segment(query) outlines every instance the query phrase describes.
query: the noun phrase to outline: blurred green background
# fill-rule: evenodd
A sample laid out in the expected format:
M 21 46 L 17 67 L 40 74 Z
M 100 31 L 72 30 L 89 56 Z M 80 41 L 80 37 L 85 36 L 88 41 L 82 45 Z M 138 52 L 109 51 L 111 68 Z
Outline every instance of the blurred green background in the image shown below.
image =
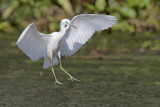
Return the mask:
M 81 49 L 85 51 L 90 49 L 91 50 L 95 49 L 102 52 L 107 53 L 135 52 L 140 52 L 144 53 L 149 51 L 154 53 L 159 52 L 160 48 L 160 34 L 159 36 L 160 28 L 160 0 L 140 0 L 142 1 L 136 0 L 77 0 L 79 1 L 71 0 L 40 0 L 42 1 L 36 0 L 1 0 L 0 5 L 0 32 L 8 33 L 13 34 L 20 35 L 26 26 L 33 22 L 35 23 L 39 31 L 45 33 L 49 33 L 60 30 L 59 22 L 60 24 L 61 19 L 66 18 L 72 19 L 72 17 L 78 14 L 86 13 L 103 14 L 107 14 L 115 16 L 118 20 L 117 25 L 106 31 L 100 32 L 102 36 L 97 36 L 93 39 L 89 41 L 88 45 Z M 92 46 L 94 42 L 95 46 Z
M 34 107 L 93 107 L 160 107 L 160 59 L 160 0 L 0 0 L 0 107 L 15 107 L 19 106 Z M 75 77 L 81 80 L 80 82 L 75 82 L 67 81 L 68 77 L 62 72 L 55 72 L 59 81 L 65 83 L 62 85 L 54 85 L 54 78 L 50 69 L 45 70 L 42 68 L 43 60 L 37 61 L 36 62 L 32 61 L 16 46 L 16 42 L 23 30 L 31 23 L 35 23 L 39 31 L 45 33 L 49 33 L 60 30 L 59 22 L 64 18 L 72 19 L 73 16 L 84 13 L 97 14 L 106 14 L 115 16 L 117 19 L 117 25 L 107 30 L 95 33 L 93 37 L 75 54 L 69 58 L 64 58 L 62 60 L 64 68 Z M 59 66 L 55 66 L 55 70 L 60 71 Z

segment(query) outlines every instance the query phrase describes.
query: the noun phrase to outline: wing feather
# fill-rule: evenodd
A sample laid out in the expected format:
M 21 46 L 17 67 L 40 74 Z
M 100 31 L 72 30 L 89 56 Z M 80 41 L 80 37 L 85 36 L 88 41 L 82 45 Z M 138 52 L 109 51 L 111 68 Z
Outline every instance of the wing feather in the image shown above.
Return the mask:
M 50 36 L 39 32 L 36 27 L 34 23 L 31 24 L 23 31 L 18 40 L 16 44 L 17 44 L 20 49 L 28 56 L 31 57 L 29 58 L 35 61 L 41 58 L 46 56 L 46 50 L 47 42 Z
M 59 51 L 61 51 L 62 56 L 70 56 L 72 55 L 82 47 L 94 33 L 95 31 L 99 31 L 110 28 L 111 27 L 116 24 L 116 18 L 113 16 L 105 15 L 87 14 L 76 15 L 71 21 L 71 24 L 75 26 L 77 28 L 70 27 L 67 31 L 65 35 L 61 40 L 59 43 Z

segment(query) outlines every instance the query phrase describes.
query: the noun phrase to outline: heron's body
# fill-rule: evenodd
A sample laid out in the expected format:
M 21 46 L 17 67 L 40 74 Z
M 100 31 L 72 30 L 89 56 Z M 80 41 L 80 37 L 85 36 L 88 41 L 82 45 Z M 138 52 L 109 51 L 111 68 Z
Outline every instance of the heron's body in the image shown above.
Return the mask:
M 57 54 L 56 53 L 58 49 L 58 44 L 61 39 L 64 35 L 64 33 L 62 34 L 58 32 L 53 32 L 55 33 L 52 33 L 50 38 L 49 39 L 49 43 L 47 47 L 47 52 L 51 51 L 52 49 L 53 53 L 53 56 Z M 48 57 L 50 57 L 49 54 Z
M 50 35 L 47 46 L 47 53 L 46 58 L 43 59 L 45 59 L 44 63 L 43 68 L 47 68 L 54 65 L 58 64 L 59 62 L 57 58 L 58 50 L 58 44 L 61 39 L 65 34 L 65 31 L 61 32 L 55 32 L 51 34 Z M 50 53 L 52 54 L 49 54 Z
M 74 17 L 71 21 L 67 19 L 63 19 L 60 24 L 61 30 L 58 32 L 54 32 L 50 34 L 45 34 L 41 33 L 38 31 L 33 23 L 28 26 L 22 33 L 17 42 L 18 47 L 28 56 L 33 60 L 35 61 L 41 59 L 39 58 L 44 58 L 44 61 L 43 68 L 47 68 L 55 65 L 59 63 L 60 63 L 60 68 L 68 75 L 70 80 L 77 80 L 64 70 L 61 63 L 61 56 L 70 56 L 72 55 L 81 48 L 93 34 L 96 31 L 98 31 L 106 29 L 116 24 L 116 20 L 114 16 L 105 15 L 87 14 L 82 14 Z M 55 83 L 61 84 L 56 78 L 53 68 L 52 69 L 53 73 L 55 77 L 56 82 Z
M 46 45 L 47 51 L 46 58 L 44 58 L 45 60 L 43 66 L 43 68 L 47 68 L 53 65 L 54 65 L 58 64 L 57 55 L 56 53 L 58 49 L 58 45 L 60 38 L 61 34 L 59 32 L 55 32 L 49 35 L 51 35 L 49 38 L 47 46 Z M 50 56 L 49 52 L 52 53 Z
M 48 51 L 53 50 L 53 56 L 56 55 L 56 52 L 58 48 L 58 44 L 60 40 L 61 34 L 57 32 L 53 32 L 55 33 L 52 33 L 50 39 L 49 37 L 49 42 L 47 46 L 47 52 L 50 52 Z M 48 56 L 49 58 L 49 55 Z

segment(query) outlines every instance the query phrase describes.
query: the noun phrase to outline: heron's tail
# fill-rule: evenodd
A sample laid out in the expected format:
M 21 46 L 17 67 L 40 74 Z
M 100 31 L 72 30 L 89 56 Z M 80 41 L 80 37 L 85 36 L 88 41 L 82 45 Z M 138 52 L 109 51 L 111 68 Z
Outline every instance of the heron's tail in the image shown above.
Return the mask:
M 52 60 L 49 58 L 48 57 L 44 58 L 44 61 L 43 68 L 46 69 L 49 67 L 56 65 L 59 63 L 57 56 L 54 56 Z

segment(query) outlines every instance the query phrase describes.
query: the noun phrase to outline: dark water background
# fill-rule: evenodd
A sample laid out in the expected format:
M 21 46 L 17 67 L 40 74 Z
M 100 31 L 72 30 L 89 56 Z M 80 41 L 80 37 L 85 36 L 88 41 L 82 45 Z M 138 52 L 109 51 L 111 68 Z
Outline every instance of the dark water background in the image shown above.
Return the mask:
M 17 52 L 18 48 L 13 44 L 16 39 L 4 37 L 0 39 L 1 44 L 0 47 L 1 48 L 0 53 L 0 107 L 64 107 L 160 107 L 160 56 L 156 55 L 146 55 L 140 54 L 136 55 L 132 54 L 108 55 L 108 57 L 116 59 L 114 60 L 84 60 L 69 58 L 63 58 L 62 60 L 64 68 L 73 76 L 81 81 L 80 82 L 74 81 L 68 81 L 68 76 L 61 71 L 57 65 L 55 68 L 56 74 L 59 81 L 65 83 L 62 85 L 54 85 L 54 77 L 50 69 L 44 70 L 42 68 L 43 60 L 35 62 L 32 61 L 20 51 Z

